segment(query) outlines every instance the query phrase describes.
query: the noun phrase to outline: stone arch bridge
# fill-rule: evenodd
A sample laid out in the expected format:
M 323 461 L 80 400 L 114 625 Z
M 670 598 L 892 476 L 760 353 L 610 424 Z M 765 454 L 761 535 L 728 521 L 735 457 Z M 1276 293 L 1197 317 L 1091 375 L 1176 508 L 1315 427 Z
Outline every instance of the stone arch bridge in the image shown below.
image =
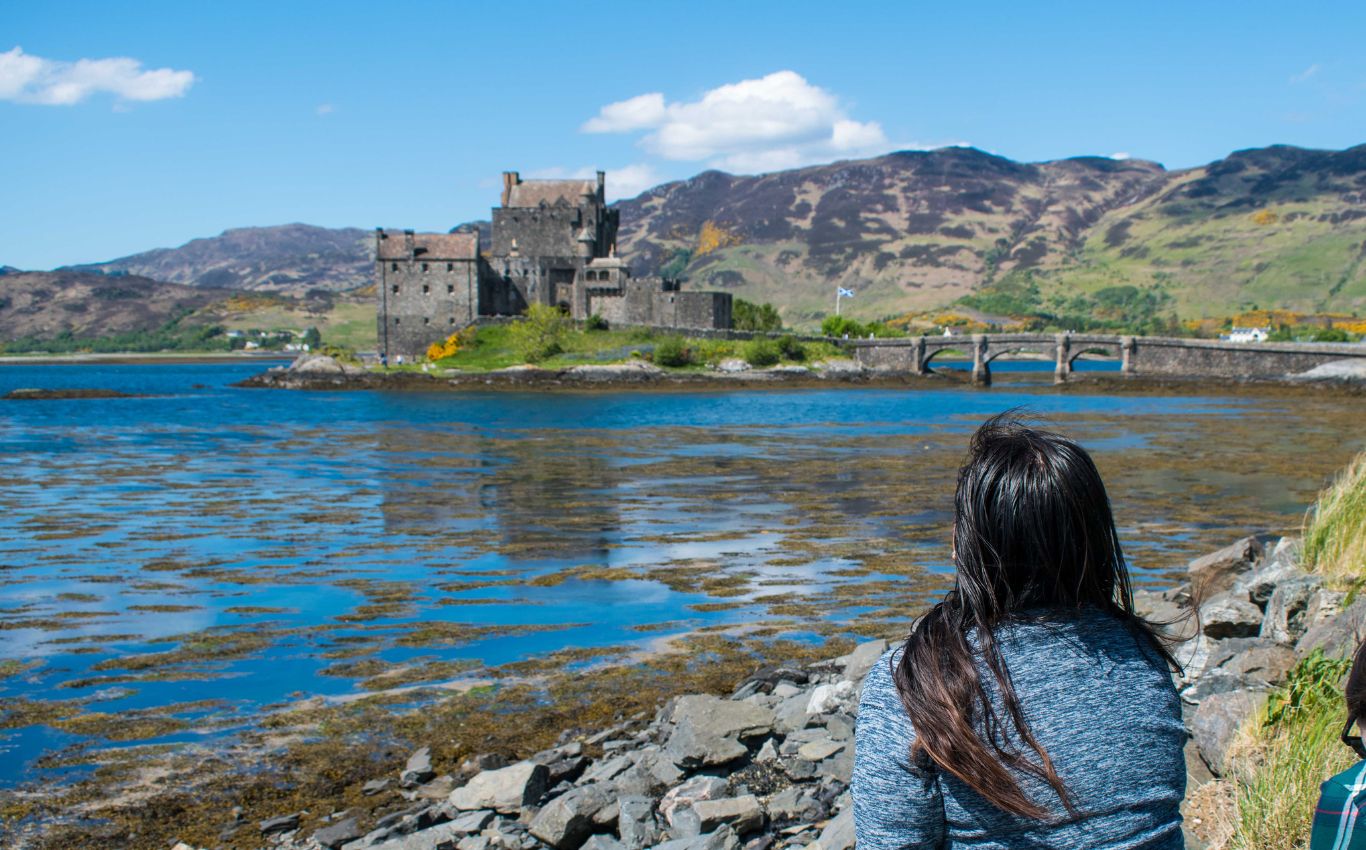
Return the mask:
M 922 374 L 931 373 L 933 360 L 947 353 L 958 353 L 971 357 L 973 382 L 989 386 L 991 379 L 991 362 L 1002 355 L 1023 353 L 1040 355 L 1055 360 L 1055 382 L 1064 382 L 1072 371 L 1075 360 L 1083 354 L 1102 354 L 1121 360 L 1121 373 L 1235 378 L 1276 377 L 1302 372 L 1329 361 L 1360 358 L 1366 363 L 1366 344 L 1308 343 L 1245 343 L 1177 338 L 1082 334 L 977 334 L 969 336 L 923 336 L 914 338 L 841 340 L 861 366 L 875 370 Z

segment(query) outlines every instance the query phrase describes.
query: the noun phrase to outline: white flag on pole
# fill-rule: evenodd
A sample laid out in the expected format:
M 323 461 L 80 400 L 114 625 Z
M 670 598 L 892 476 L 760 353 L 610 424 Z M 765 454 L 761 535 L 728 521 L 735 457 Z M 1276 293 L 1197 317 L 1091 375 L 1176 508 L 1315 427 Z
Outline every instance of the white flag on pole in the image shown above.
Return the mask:
M 854 297 L 854 291 L 841 287 L 837 287 L 838 291 L 838 295 L 841 297 Z

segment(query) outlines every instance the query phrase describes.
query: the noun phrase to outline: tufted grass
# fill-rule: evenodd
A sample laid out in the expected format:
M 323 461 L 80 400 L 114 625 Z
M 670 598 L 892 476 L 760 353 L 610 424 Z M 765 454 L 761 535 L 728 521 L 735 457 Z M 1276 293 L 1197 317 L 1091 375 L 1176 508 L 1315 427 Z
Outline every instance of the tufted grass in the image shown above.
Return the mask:
M 1303 562 L 1305 569 L 1320 574 L 1330 585 L 1357 587 L 1366 575 L 1366 451 L 1355 457 L 1320 494 L 1316 502 L 1307 515 L 1303 535 Z
M 1229 755 L 1234 807 L 1230 835 L 1224 847 L 1234 850 L 1300 850 L 1307 845 L 1313 813 L 1323 780 L 1353 765 L 1357 756 L 1338 739 L 1345 719 L 1345 707 L 1339 688 L 1349 662 L 1327 658 L 1317 651 L 1300 662 L 1290 674 L 1286 687 L 1272 696 L 1266 712 L 1253 716 L 1242 730 Z

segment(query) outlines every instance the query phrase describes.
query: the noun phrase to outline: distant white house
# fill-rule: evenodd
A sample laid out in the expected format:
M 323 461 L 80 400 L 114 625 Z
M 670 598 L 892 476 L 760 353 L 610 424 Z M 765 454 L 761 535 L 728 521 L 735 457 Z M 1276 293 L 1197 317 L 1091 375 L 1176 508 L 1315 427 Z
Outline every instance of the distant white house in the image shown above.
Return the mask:
M 1229 333 L 1221 336 L 1223 340 L 1236 343 L 1265 342 L 1270 332 L 1270 327 L 1263 327 L 1245 328 L 1233 327 Z

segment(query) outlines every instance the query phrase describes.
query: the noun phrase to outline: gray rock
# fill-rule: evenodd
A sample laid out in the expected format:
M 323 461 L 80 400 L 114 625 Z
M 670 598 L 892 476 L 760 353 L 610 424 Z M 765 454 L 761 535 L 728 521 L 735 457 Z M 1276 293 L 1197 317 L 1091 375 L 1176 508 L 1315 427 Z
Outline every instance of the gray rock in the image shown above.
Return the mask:
M 261 834 L 266 835 L 291 831 L 298 828 L 300 816 L 297 812 L 261 821 L 259 827 Z
M 424 783 L 434 778 L 435 773 L 432 767 L 430 751 L 430 747 L 422 747 L 410 755 L 400 776 L 400 784 L 406 788 L 411 788 Z
M 1228 638 L 1251 637 L 1258 634 L 1262 627 L 1263 617 L 1261 609 L 1245 599 L 1238 598 L 1234 592 L 1225 592 L 1212 597 L 1202 605 L 1199 610 L 1201 625 L 1206 636 L 1216 640 Z
M 785 774 L 794 781 L 802 781 L 813 779 L 818 773 L 817 766 L 812 762 L 800 759 L 795 759 L 788 761 L 782 762 L 781 766 Z
M 1180 643 L 1173 647 L 1173 653 L 1176 660 L 1182 669 L 1179 681 L 1183 684 L 1188 684 L 1198 679 L 1203 673 L 1207 667 L 1210 654 L 1217 643 L 1201 633 L 1192 639 Z
M 772 762 L 778 758 L 778 754 L 772 739 L 765 741 L 753 759 L 755 762 L 762 763 Z
M 693 804 L 678 805 L 673 811 L 670 826 L 670 835 L 674 838 L 687 838 L 701 835 L 703 831 L 700 816 L 695 810 Z
M 655 850 L 738 850 L 740 844 L 733 830 L 728 826 L 724 826 L 710 834 L 688 837 L 671 840 L 655 845 Z
M 633 765 L 633 759 L 627 755 L 622 755 L 594 763 L 584 771 L 579 780 L 583 783 L 603 782 L 612 779 L 626 770 Z
M 654 802 L 651 798 L 643 796 L 624 796 L 619 799 L 619 811 L 617 831 L 625 850 L 640 850 L 655 843 L 658 839 L 658 832 L 655 826 L 653 814 Z
M 847 785 L 851 782 L 854 764 L 854 748 L 847 746 L 834 755 L 824 760 L 817 765 L 818 770 L 821 776 L 827 779 L 834 780 Z
M 852 714 L 857 712 L 857 685 L 854 681 L 844 680 L 836 683 L 818 685 L 811 693 L 806 709 L 807 715 L 817 715 L 838 712 Z
M 1308 604 L 1305 615 L 1305 624 L 1306 630 L 1331 620 L 1340 613 L 1348 595 L 1346 592 L 1331 590 L 1321 586 L 1311 598 Z
M 1194 594 L 1198 599 L 1206 599 L 1230 589 L 1237 577 L 1249 571 L 1262 556 L 1264 549 L 1263 544 L 1255 537 L 1246 537 L 1220 550 L 1191 561 L 1187 567 Z
M 481 835 L 470 835 L 460 839 L 456 845 L 457 850 L 489 850 L 490 844 L 490 840 L 487 836 Z
M 1316 576 L 1302 575 L 1279 583 L 1268 602 L 1260 632 L 1260 636 L 1282 643 L 1293 644 L 1308 630 L 1307 615 L 1310 601 L 1323 582 Z
M 385 790 L 389 787 L 391 780 L 386 778 L 368 781 L 362 785 L 362 794 L 365 796 L 371 796 L 379 793 Z
M 1193 684 L 1181 691 L 1180 695 L 1183 702 L 1192 705 L 1198 705 L 1212 695 L 1256 687 L 1259 683 L 1245 677 L 1223 669 L 1208 670 Z
M 1276 587 L 1283 582 L 1305 575 L 1292 564 L 1273 558 L 1264 565 L 1241 577 L 1234 583 L 1233 590 L 1245 593 L 1248 599 L 1264 610 Z
M 453 831 L 465 834 L 475 833 L 485 828 L 494 817 L 494 812 L 489 810 L 477 810 L 461 814 L 450 821 L 449 825 Z
M 811 762 L 818 762 L 844 749 L 845 744 L 825 738 L 820 740 L 810 742 L 803 744 L 798 748 L 797 756 Z
M 742 738 L 765 734 L 772 731 L 774 716 L 771 710 L 746 702 L 735 702 L 706 695 L 690 695 L 676 699 L 669 719 L 675 724 L 691 722 L 698 731 L 717 736 L 734 736 Z
M 451 824 L 442 824 L 407 835 L 393 838 L 374 845 L 366 850 L 448 850 L 452 847 L 460 847 L 467 839 L 476 839 L 475 844 L 479 844 L 478 838 L 483 840 L 482 848 L 488 849 L 489 839 L 483 836 L 467 836 L 461 837 L 459 833 L 451 829 Z M 345 850 L 351 850 L 349 845 Z
M 1170 592 L 1164 592 L 1145 589 L 1133 591 L 1135 611 L 1138 615 L 1156 624 L 1182 623 L 1190 612 L 1175 600 Z
M 599 834 L 588 837 L 586 842 L 582 845 L 582 850 L 626 850 L 626 845 L 611 836 Z
M 857 683 L 864 679 L 873 666 L 887 649 L 887 640 L 875 640 L 860 644 L 849 654 L 836 659 L 836 663 L 842 665 L 843 671 L 843 678 Z
M 1221 641 L 1210 655 L 1207 667 L 1220 669 L 1234 675 L 1271 684 L 1280 684 L 1295 663 L 1294 653 L 1289 648 L 1265 638 L 1242 638 Z
M 671 787 L 682 781 L 685 776 L 684 772 L 678 769 L 666 754 L 660 753 L 651 758 L 648 763 L 649 774 L 657 781 L 660 786 Z
M 608 793 L 599 785 L 587 785 L 574 789 L 550 801 L 532 819 L 529 830 L 533 836 L 558 850 L 577 850 L 592 831 L 594 815 L 611 802 Z
M 672 826 L 674 813 L 679 806 L 689 806 L 699 801 L 719 798 L 725 795 L 727 788 L 727 781 L 718 777 L 701 775 L 693 778 L 671 789 L 662 796 L 659 805 L 659 811 L 665 822 Z
M 855 724 L 854 719 L 840 713 L 830 716 L 826 723 L 826 729 L 832 739 L 838 741 L 845 741 L 852 740 L 854 736 Z
M 848 806 L 827 823 L 816 842 L 807 846 L 815 850 L 833 850 L 852 850 L 855 843 L 853 812 L 852 806 Z
M 1325 656 L 1332 658 L 1350 658 L 1366 637 L 1366 594 L 1363 594 L 1334 617 L 1309 629 L 1295 644 L 1295 653 L 1298 660 L 1306 657 L 1315 649 L 1322 649 Z
M 1269 558 L 1269 562 L 1284 564 L 1298 568 L 1302 558 L 1302 540 L 1298 537 L 1286 536 L 1279 539 L 1273 549 Z
M 807 711 L 807 707 L 810 702 L 810 691 L 803 691 L 784 700 L 775 711 L 775 729 L 785 734 L 804 728 L 811 722 L 812 717 Z
M 546 791 L 548 772 L 546 766 L 529 761 L 523 761 L 501 769 L 483 771 L 472 778 L 467 785 L 456 789 L 450 795 L 449 802 L 454 808 L 464 811 L 491 809 L 503 813 L 517 813 L 523 806 L 534 805 Z
M 666 751 L 676 765 L 689 769 L 727 764 L 746 755 L 749 750 L 735 738 L 712 735 L 696 728 L 691 719 L 686 719 L 675 727 L 666 746 Z
M 359 829 L 357 819 L 350 817 L 319 829 L 313 833 L 313 839 L 320 845 L 328 850 L 334 850 L 343 844 L 361 837 L 364 833 Z
M 758 798 L 749 794 L 743 796 L 697 801 L 692 806 L 692 811 L 699 817 L 702 832 L 711 832 L 723 824 L 728 824 L 739 836 L 758 829 L 763 825 L 764 812 Z
M 1223 775 L 1226 769 L 1225 756 L 1239 729 L 1246 720 L 1261 709 L 1265 700 L 1265 690 L 1244 689 L 1210 695 L 1201 702 L 1191 723 L 1191 733 L 1200 751 L 1201 756 L 1215 775 Z
M 810 806 L 811 798 L 795 786 L 789 786 L 771 797 L 766 804 L 767 813 L 772 820 L 778 822 L 785 822 L 799 819 L 805 815 Z
M 619 803 L 614 799 L 592 816 L 593 823 L 595 828 L 614 828 L 619 819 Z

